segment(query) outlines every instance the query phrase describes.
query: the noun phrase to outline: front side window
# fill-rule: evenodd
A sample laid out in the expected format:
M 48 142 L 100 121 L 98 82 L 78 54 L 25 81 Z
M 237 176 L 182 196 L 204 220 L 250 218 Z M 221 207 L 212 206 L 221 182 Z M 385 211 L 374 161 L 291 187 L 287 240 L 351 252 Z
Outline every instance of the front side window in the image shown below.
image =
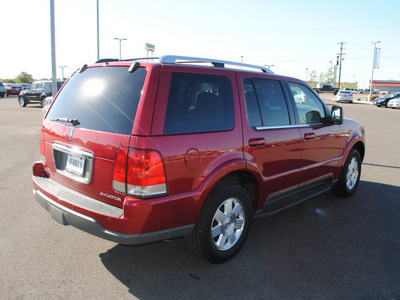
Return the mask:
M 324 107 L 320 100 L 306 87 L 298 83 L 288 82 L 289 87 L 294 99 L 295 104 L 298 116 L 299 124 L 313 124 L 324 123 L 325 119 L 325 112 Z
M 229 78 L 225 76 L 210 75 L 204 74 L 178 73 L 172 73 L 171 81 L 164 127 L 164 135 L 208 132 L 225 131 L 233 129 L 234 123 L 234 115 L 233 98 L 231 82 Z
M 289 125 L 290 121 L 286 102 L 280 82 L 275 80 L 257 79 L 250 79 L 248 78 L 243 81 L 244 86 L 246 105 L 249 125 L 254 128 L 260 126 L 282 126 Z

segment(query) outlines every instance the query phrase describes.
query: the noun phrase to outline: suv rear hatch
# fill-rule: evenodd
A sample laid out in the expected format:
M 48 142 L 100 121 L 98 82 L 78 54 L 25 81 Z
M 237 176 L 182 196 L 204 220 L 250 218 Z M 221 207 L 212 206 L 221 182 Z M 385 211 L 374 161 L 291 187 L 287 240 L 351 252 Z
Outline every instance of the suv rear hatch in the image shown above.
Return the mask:
M 120 64 L 110 66 L 105 64 L 83 68 L 74 74 L 65 85 L 53 103 L 43 123 L 40 142 L 41 154 L 45 156 L 46 172 L 55 185 L 61 185 L 69 191 L 76 192 L 114 206 L 122 207 L 124 195 L 113 190 L 113 177 L 114 163 L 119 147 L 129 147 L 134 122 L 147 72 L 144 68 L 127 71 L 129 66 Z

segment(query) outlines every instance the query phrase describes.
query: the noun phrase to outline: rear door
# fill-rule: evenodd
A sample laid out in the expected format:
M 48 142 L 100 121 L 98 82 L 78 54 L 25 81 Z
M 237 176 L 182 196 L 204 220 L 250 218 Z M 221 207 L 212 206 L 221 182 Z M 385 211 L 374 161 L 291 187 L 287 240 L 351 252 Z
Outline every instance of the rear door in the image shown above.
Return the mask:
M 255 172 L 261 171 L 263 184 L 260 192 L 261 200 L 278 198 L 292 188 L 296 188 L 298 184 L 299 180 L 301 153 L 301 142 L 299 128 L 295 127 L 295 122 L 290 103 L 281 81 L 275 79 L 259 78 L 246 78 L 243 74 L 238 76 L 238 85 L 242 87 L 240 94 L 246 106 L 242 113 L 244 146 L 245 158 L 250 162 L 248 167 Z M 258 208 L 262 208 L 263 204 L 262 202 Z
M 58 95 L 44 121 L 42 127 L 46 162 L 49 170 L 51 179 L 85 195 L 112 205 L 122 207 L 124 196 L 114 191 L 112 185 L 112 178 L 115 156 L 119 147 L 129 147 L 134 122 L 147 72 L 145 68 L 140 68 L 132 73 L 128 72 L 128 67 L 114 67 L 105 65 L 101 67 L 90 67 L 80 73 L 76 72 L 63 89 Z

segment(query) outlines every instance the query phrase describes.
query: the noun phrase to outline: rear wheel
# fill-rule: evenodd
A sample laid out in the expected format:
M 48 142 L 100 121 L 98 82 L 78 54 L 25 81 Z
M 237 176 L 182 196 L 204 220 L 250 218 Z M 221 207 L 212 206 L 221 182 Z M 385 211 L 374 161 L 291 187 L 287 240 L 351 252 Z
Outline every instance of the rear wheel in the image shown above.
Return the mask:
M 358 186 L 360 178 L 361 172 L 361 157 L 359 153 L 356 149 L 352 149 L 350 153 L 347 158 L 341 174 L 336 185 L 332 188 L 334 193 L 340 196 L 351 196 L 356 190 Z
M 42 97 L 41 100 L 41 106 L 44 107 L 45 105 L 45 101 L 46 97 Z
M 221 263 L 230 259 L 238 253 L 247 238 L 250 227 L 251 219 L 251 214 L 250 197 L 244 188 L 238 184 L 234 183 L 226 183 L 228 184 L 219 185 L 214 189 L 208 197 L 199 216 L 194 229 L 190 235 L 186 237 L 186 241 L 193 253 L 212 263 Z
M 21 96 L 19 96 L 18 101 L 20 106 L 22 107 L 26 107 L 27 103 L 27 101 Z

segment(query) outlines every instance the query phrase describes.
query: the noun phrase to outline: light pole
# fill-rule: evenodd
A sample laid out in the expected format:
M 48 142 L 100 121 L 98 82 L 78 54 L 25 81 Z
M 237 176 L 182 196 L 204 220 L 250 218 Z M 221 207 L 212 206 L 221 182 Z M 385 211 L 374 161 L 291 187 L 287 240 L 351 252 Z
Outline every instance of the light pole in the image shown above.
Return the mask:
M 375 41 L 377 42 L 372 42 L 372 44 L 374 44 L 373 60 L 372 67 L 372 72 L 370 86 L 370 90 L 369 99 L 371 99 L 372 95 L 373 85 L 373 81 L 374 69 L 376 66 L 376 44 L 381 43 L 381 41 Z
M 99 41 L 99 0 L 95 1 L 97 2 L 97 7 L 96 5 L 97 9 L 96 9 L 97 11 L 97 60 L 101 59 L 100 58 Z
M 272 64 L 270 65 L 263 65 L 270 69 L 272 68 L 270 67 L 276 66 Z
M 53 96 L 55 96 L 57 92 L 57 85 L 56 64 L 56 59 L 55 38 L 55 15 L 54 0 L 50 0 L 50 13 L 51 33 L 51 47 L 52 67 L 52 90 Z
M 305 80 L 307 83 L 308 79 L 308 68 L 306 68 L 306 80 Z
M 66 66 L 58 66 L 61 70 L 61 81 L 64 81 L 64 68 L 68 67 Z
M 121 42 L 124 40 L 128 40 L 125 38 L 114 38 L 115 40 L 119 40 L 119 60 L 121 60 Z

